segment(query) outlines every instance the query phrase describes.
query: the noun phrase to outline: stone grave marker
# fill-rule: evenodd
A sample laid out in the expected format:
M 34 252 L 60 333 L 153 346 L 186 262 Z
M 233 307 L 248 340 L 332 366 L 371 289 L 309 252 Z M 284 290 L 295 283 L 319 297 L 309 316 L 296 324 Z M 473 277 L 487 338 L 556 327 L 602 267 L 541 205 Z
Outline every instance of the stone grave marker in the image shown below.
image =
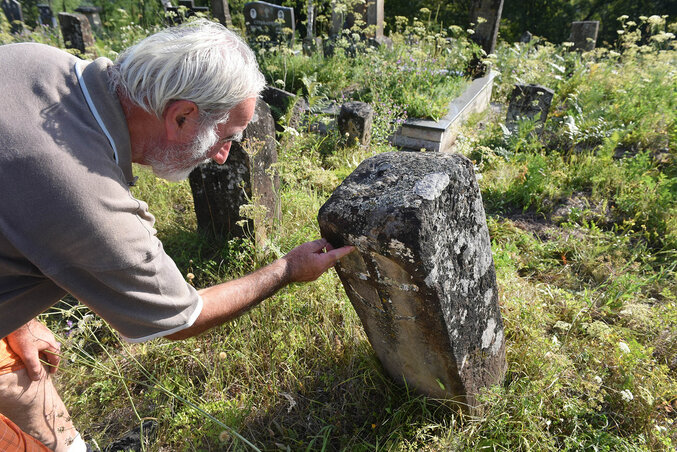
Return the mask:
M 574 50 L 590 51 L 595 50 L 599 27 L 599 21 L 576 21 L 571 23 L 571 34 L 568 40 L 574 44 L 572 48 Z
M 204 13 L 208 13 L 210 8 L 206 7 L 196 6 L 195 7 L 194 0 L 178 0 L 178 5 L 186 8 L 186 14 L 185 12 L 186 17 L 191 17 L 195 15 L 199 12 Z
M 291 46 L 293 42 L 295 27 L 294 10 L 290 7 L 284 7 L 261 1 L 245 3 L 244 8 L 244 16 L 247 33 L 250 43 L 257 45 L 262 45 L 256 38 L 261 35 L 268 36 L 270 45 L 278 45 L 284 42 Z M 292 32 L 287 36 L 282 30 L 288 29 Z
M 52 10 L 50 6 L 46 4 L 38 4 L 37 7 L 39 12 L 38 21 L 40 25 L 55 28 L 57 27 L 57 22 Z
M 228 0 L 211 0 L 211 8 L 212 16 L 218 20 L 222 25 L 228 27 L 232 27 L 232 20 L 230 14 L 229 5 Z
M 100 8 L 93 6 L 86 5 L 82 5 L 75 9 L 75 11 L 84 15 L 88 20 L 91 28 L 96 34 L 102 29 L 102 25 L 99 13 L 100 13 Z
M 503 0 L 473 0 L 470 11 L 470 22 L 475 24 L 475 32 L 471 35 L 471 39 L 481 46 L 484 51 L 488 54 L 494 53 L 503 6 Z
M 83 54 L 90 52 L 94 47 L 95 42 L 92 33 L 90 24 L 86 16 L 78 13 L 73 14 L 60 12 L 58 16 L 65 47 L 79 50 Z
M 10 29 L 11 33 L 16 34 L 23 32 L 23 17 L 22 8 L 20 2 L 16 0 L 2 0 L 0 4 L 5 15 L 5 16 L 10 24 Z
M 348 102 L 342 104 L 340 112 L 338 116 L 337 122 L 339 130 L 342 135 L 347 135 L 349 146 L 356 142 L 364 146 L 368 145 L 370 142 L 374 112 L 372 107 L 368 103 L 360 102 Z
M 533 38 L 533 34 L 531 32 L 527 31 L 526 31 L 520 36 L 519 41 L 519 42 L 524 43 L 530 43 Z
M 506 119 L 506 125 L 508 129 L 514 132 L 517 128 L 519 121 L 525 119 L 537 121 L 536 130 L 539 135 L 542 133 L 543 126 L 546 120 L 554 94 L 552 90 L 542 86 L 533 84 L 524 85 L 516 84 L 511 94 Z
M 321 233 L 335 247 L 350 244 L 358 249 L 338 262 L 336 269 L 351 302 L 360 318 L 370 342 L 387 373 L 395 379 L 431 397 L 450 399 L 471 410 L 477 405 L 476 395 L 482 388 L 502 382 L 506 371 L 505 340 L 503 324 L 498 302 L 498 290 L 485 214 L 472 163 L 463 156 L 444 153 L 391 152 L 377 155 L 366 160 L 339 186 L 320 210 L 318 217 Z
M 244 132 L 242 143 L 233 143 L 227 160 L 222 166 L 212 162 L 201 165 L 191 172 L 189 177 L 199 229 L 209 234 L 219 237 L 242 237 L 253 233 L 257 242 L 262 243 L 265 239 L 268 228 L 279 215 L 279 203 L 278 198 L 279 178 L 273 173 L 273 166 L 277 161 L 274 122 L 270 109 L 264 101 L 259 99 L 256 105 L 254 117 Z M 254 203 L 256 221 L 240 216 L 240 207 Z
M 293 109 L 289 117 L 289 124 L 284 125 L 298 129 L 302 124 L 303 116 L 309 109 L 308 103 L 304 98 L 283 90 L 270 86 L 266 86 L 262 92 L 261 97 L 270 108 L 275 122 L 276 130 L 283 131 L 283 127 L 279 123 L 283 116 L 288 113 L 289 108 Z
M 355 23 L 355 13 L 360 14 L 367 27 L 373 26 L 374 30 L 373 36 L 366 36 L 375 40 L 379 44 L 384 41 L 384 0 L 365 0 L 365 2 L 354 2 L 352 11 L 342 12 L 342 8 L 337 8 L 337 1 L 332 1 L 332 8 L 330 37 L 334 39 L 340 35 L 344 29 L 351 29 Z

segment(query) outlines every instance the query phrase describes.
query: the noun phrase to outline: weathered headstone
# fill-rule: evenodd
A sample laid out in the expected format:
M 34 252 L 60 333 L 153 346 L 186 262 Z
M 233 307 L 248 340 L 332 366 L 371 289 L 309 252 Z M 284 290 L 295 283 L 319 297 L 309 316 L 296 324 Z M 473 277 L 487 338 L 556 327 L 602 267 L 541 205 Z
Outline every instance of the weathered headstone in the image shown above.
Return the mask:
M 278 45 L 285 42 L 289 45 L 292 45 L 295 28 L 294 9 L 290 7 L 284 7 L 260 1 L 246 3 L 244 6 L 244 15 L 248 38 L 252 44 L 256 44 L 266 46 L 261 41 L 257 41 L 257 37 L 263 35 L 268 37 L 270 45 Z
M 78 49 L 83 55 L 91 51 L 95 44 L 90 24 L 87 18 L 83 15 L 78 13 L 74 14 L 60 12 L 58 17 L 64 42 L 66 48 Z
M 524 43 L 529 43 L 533 39 L 533 35 L 531 32 L 527 31 L 525 31 L 521 36 L 519 39 L 519 42 Z
M 494 53 L 503 6 L 503 0 L 473 0 L 471 5 L 470 22 L 476 24 L 474 31 L 470 38 L 481 46 L 484 51 L 488 54 Z
M 99 13 L 100 13 L 100 8 L 94 6 L 86 5 L 82 5 L 75 9 L 75 11 L 84 15 L 88 19 L 91 28 L 94 32 L 98 32 L 102 29 L 102 25 Z
M 536 120 L 536 131 L 540 134 L 547 117 L 554 94 L 552 90 L 542 86 L 533 84 L 523 85 L 517 84 L 514 88 L 511 94 L 506 119 L 506 125 L 510 131 L 516 130 L 519 120 Z
M 233 143 L 227 161 L 222 165 L 211 163 L 201 165 L 192 172 L 189 177 L 199 229 L 209 234 L 224 237 L 242 237 L 252 233 L 258 242 L 265 240 L 266 232 L 272 221 L 279 216 L 278 195 L 279 181 L 277 175 L 272 174 L 273 166 L 277 161 L 274 123 L 269 107 L 260 98 L 256 105 L 254 117 L 245 131 L 242 143 Z M 240 208 L 250 204 L 254 206 L 246 217 L 241 216 Z
M 371 344 L 387 372 L 394 378 L 432 397 L 451 399 L 466 407 L 477 406 L 476 395 L 482 388 L 502 382 L 506 369 L 504 328 L 498 302 L 498 290 L 485 214 L 472 163 L 463 156 L 443 153 L 392 152 L 377 155 L 366 160 L 339 186 L 320 210 L 318 218 L 322 235 L 335 247 L 348 244 L 355 245 L 358 250 L 341 259 L 336 269 L 350 300 L 361 320 Z
M 590 51 L 595 49 L 599 27 L 599 21 L 576 21 L 571 23 L 571 33 L 569 39 L 569 41 L 574 43 L 572 49 L 577 50 Z
M 373 109 L 368 103 L 360 102 L 347 102 L 342 105 L 337 121 L 339 132 L 343 135 L 347 135 L 349 145 L 356 142 L 362 145 L 368 145 L 371 138 L 371 131 L 374 113 Z
M 46 4 L 38 4 L 37 6 L 39 14 L 38 19 L 39 24 L 47 27 L 56 28 L 57 24 L 56 19 L 50 6 Z
M 268 86 L 261 92 L 261 97 L 270 108 L 276 125 L 276 130 L 283 131 L 283 127 L 279 123 L 280 119 L 288 114 L 289 123 L 284 125 L 291 127 L 297 128 L 301 125 L 303 116 L 309 109 L 308 103 L 304 98 L 274 87 Z M 291 112 L 288 111 L 292 108 Z
M 334 0 L 332 3 L 332 14 L 331 16 L 332 24 L 330 32 L 330 37 L 335 38 L 341 34 L 344 29 L 350 29 L 354 26 L 356 18 L 356 13 L 360 15 L 366 26 L 373 30 L 373 34 L 367 35 L 363 37 L 374 39 L 377 43 L 382 43 L 384 39 L 384 0 L 366 0 L 363 2 L 347 2 L 352 8 L 347 11 L 342 7 L 338 7 L 338 3 L 345 3 L 345 0 Z
M 211 0 L 211 10 L 213 17 L 217 19 L 222 25 L 228 27 L 232 27 L 232 20 L 230 14 L 229 5 L 228 0 Z
M 21 5 L 17 0 L 2 0 L 0 4 L 5 15 L 5 16 L 10 24 L 10 29 L 11 33 L 16 34 L 23 32 L 23 15 Z
M 185 12 L 186 17 L 191 17 L 195 15 L 199 12 L 202 13 L 207 13 L 210 9 L 207 7 L 195 6 L 194 0 L 178 0 L 179 7 L 186 7 L 186 14 Z

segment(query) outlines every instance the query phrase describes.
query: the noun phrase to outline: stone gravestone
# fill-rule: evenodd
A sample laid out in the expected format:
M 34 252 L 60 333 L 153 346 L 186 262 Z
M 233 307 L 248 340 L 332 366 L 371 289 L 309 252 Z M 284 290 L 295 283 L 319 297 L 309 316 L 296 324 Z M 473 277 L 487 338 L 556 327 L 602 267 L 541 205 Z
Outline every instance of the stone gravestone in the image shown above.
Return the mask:
M 277 159 L 274 123 L 269 107 L 260 98 L 256 105 L 254 117 L 245 131 L 242 143 L 233 143 L 227 161 L 222 165 L 211 163 L 204 164 L 192 171 L 189 177 L 199 229 L 209 234 L 219 237 L 244 237 L 252 233 L 258 243 L 265 241 L 267 227 L 279 216 L 278 195 L 279 181 L 277 175 L 270 174 Z M 240 207 L 253 203 L 256 207 L 254 214 L 256 221 L 241 216 Z
M 571 23 L 571 33 L 568 41 L 575 43 L 571 49 L 576 50 L 590 51 L 595 50 L 599 27 L 599 21 L 576 21 Z
M 498 290 L 485 215 L 472 163 L 463 156 L 443 153 L 392 152 L 377 155 L 366 160 L 339 186 L 320 210 L 318 218 L 322 235 L 335 247 L 350 244 L 358 249 L 342 259 L 336 269 L 350 300 L 361 320 L 370 342 L 386 371 L 395 379 L 431 397 L 451 399 L 472 410 L 477 404 L 476 395 L 482 388 L 502 382 L 506 369 L 504 328 L 498 302 Z
M 99 13 L 100 13 L 100 8 L 94 6 L 82 5 L 75 9 L 75 12 L 81 13 L 89 20 L 90 26 L 93 31 L 98 33 L 102 29 L 102 25 Z
M 514 88 L 511 94 L 506 119 L 506 125 L 508 129 L 514 132 L 517 128 L 519 121 L 525 119 L 537 121 L 536 128 L 537 133 L 540 135 L 547 117 L 554 94 L 552 90 L 536 84 L 523 85 L 517 84 Z
M 64 42 L 66 48 L 76 49 L 84 55 L 93 49 L 95 44 L 90 24 L 86 16 L 78 13 L 74 14 L 59 12 L 58 17 Z
M 222 25 L 228 27 L 232 27 L 232 20 L 230 14 L 228 0 L 211 0 L 211 8 L 212 16 L 218 20 Z
M 270 86 L 266 86 L 262 92 L 261 97 L 270 108 L 275 122 L 276 128 L 280 132 L 284 131 L 282 125 L 298 129 L 302 124 L 303 116 L 309 109 L 308 102 L 303 98 L 286 91 Z M 288 114 L 288 124 L 280 124 L 280 120 Z M 288 111 L 292 108 L 291 112 Z
M 331 17 L 332 23 L 330 37 L 334 39 L 341 34 L 344 29 L 351 29 L 355 23 L 355 13 L 360 14 L 367 27 L 373 27 L 374 34 L 366 37 L 374 39 L 378 43 L 384 42 L 384 0 L 366 0 L 363 2 L 355 2 L 352 6 L 352 10 L 345 13 L 342 12 L 342 8 L 337 8 L 337 3 L 341 3 L 334 0 L 332 3 L 332 13 Z
M 16 34 L 23 32 L 23 17 L 21 5 L 17 0 L 2 0 L 0 4 L 5 15 L 11 27 L 10 29 L 11 33 Z
M 39 13 L 38 20 L 40 25 L 55 28 L 57 27 L 56 19 L 50 6 L 46 4 L 38 4 L 37 6 Z
M 470 22 L 476 24 L 471 39 L 481 46 L 482 49 L 488 54 L 494 53 L 503 6 L 503 0 L 473 0 L 471 5 Z
M 195 6 L 194 0 L 178 0 L 178 5 L 186 8 L 186 14 L 185 12 L 186 17 L 190 17 L 195 16 L 197 12 L 204 13 L 208 13 L 209 9 L 208 7 Z
M 349 145 L 356 143 L 364 146 L 368 145 L 370 141 L 374 113 L 373 109 L 368 103 L 360 102 L 347 102 L 342 105 L 337 121 L 339 130 L 342 135 L 347 135 Z
M 292 46 L 295 29 L 294 9 L 290 7 L 284 7 L 260 1 L 246 3 L 244 6 L 244 15 L 247 34 L 252 44 L 262 45 L 256 38 L 261 35 L 268 36 L 270 45 L 278 45 L 286 42 L 288 46 Z M 284 29 L 288 29 L 292 32 L 287 36 L 284 32 Z
M 526 31 L 520 36 L 519 41 L 519 42 L 524 43 L 530 43 L 533 38 L 533 34 L 531 32 L 527 31 Z

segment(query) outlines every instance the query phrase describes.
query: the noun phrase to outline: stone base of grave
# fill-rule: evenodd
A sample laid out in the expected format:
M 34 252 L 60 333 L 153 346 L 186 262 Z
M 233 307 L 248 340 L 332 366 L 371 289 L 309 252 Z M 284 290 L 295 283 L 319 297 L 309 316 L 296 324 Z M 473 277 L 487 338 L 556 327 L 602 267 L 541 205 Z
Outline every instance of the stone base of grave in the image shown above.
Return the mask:
M 489 107 L 493 85 L 493 79 L 499 74 L 492 72 L 488 75 L 473 80 L 462 94 L 450 103 L 447 114 L 438 121 L 419 119 L 407 119 L 392 137 L 391 141 L 393 145 L 408 150 L 421 150 L 447 152 L 451 149 L 461 127 L 471 114 L 480 113 L 484 111 Z
M 506 369 L 504 328 L 498 302 L 498 290 L 485 215 L 472 164 L 466 157 L 444 153 L 413 153 L 391 152 L 367 159 L 340 185 L 321 209 L 318 218 L 322 235 L 334 246 L 352 244 L 358 249 L 342 259 L 336 269 L 350 300 L 361 320 L 371 344 L 388 374 L 398 381 L 431 397 L 450 400 L 471 411 L 478 407 L 477 395 L 482 389 L 502 382 Z

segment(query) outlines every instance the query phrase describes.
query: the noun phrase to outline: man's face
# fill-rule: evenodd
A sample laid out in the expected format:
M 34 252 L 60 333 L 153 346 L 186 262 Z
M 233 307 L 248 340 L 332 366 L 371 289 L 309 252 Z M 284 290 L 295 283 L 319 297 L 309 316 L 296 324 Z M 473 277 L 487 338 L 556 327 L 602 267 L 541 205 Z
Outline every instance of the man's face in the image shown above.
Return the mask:
M 200 164 L 213 160 L 219 164 L 223 164 L 227 159 L 232 142 L 240 140 L 244 130 L 253 117 L 256 102 L 256 98 L 249 98 L 239 104 L 230 111 L 227 121 L 215 128 L 209 128 L 205 130 L 198 130 L 191 141 L 187 143 L 169 144 L 164 140 L 150 144 L 144 163 L 149 164 L 157 176 L 172 181 L 180 181 L 186 179 L 192 170 Z

